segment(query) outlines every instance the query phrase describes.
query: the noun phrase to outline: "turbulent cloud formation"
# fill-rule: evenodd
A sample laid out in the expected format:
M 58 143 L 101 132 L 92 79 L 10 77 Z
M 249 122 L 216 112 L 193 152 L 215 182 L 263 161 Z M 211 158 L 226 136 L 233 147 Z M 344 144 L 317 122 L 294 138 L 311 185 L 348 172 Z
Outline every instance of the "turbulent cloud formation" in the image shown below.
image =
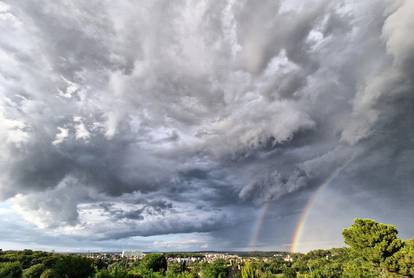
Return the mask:
M 413 180 L 413 104 L 414 40 L 411 35 L 414 22 L 414 1 L 354 1 L 350 0 L 332 1 L 319 0 L 307 1 L 207 1 L 26 1 L 0 1 L 0 137 L 3 143 L 0 152 L 0 198 L 10 201 L 23 218 L 43 229 L 80 238 L 113 239 L 138 236 L 201 232 L 219 233 L 233 226 L 254 221 L 258 209 L 268 201 L 276 205 L 275 217 L 287 216 L 299 211 L 312 191 L 345 163 L 352 161 L 341 188 L 353 196 L 366 192 L 392 191 L 414 193 L 406 182 L 385 185 L 382 181 L 374 185 L 366 179 L 385 160 L 394 165 L 376 174 Z

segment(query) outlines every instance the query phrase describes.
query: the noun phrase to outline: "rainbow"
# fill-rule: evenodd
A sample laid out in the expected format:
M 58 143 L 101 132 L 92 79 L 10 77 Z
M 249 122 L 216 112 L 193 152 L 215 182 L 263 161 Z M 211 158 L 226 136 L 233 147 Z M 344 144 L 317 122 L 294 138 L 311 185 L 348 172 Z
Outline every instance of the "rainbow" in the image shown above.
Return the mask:
M 297 252 L 306 224 L 309 215 L 319 196 L 330 183 L 340 175 L 345 168 L 355 159 L 356 155 L 353 155 L 347 160 L 339 167 L 326 179 L 324 183 L 319 186 L 317 190 L 313 193 L 311 197 L 307 202 L 300 216 L 295 228 L 290 246 L 289 251 L 293 253 Z M 249 246 L 252 250 L 256 250 L 257 246 L 257 241 L 259 240 L 260 232 L 265 220 L 266 215 L 271 205 L 271 201 L 267 201 L 262 207 L 258 215 L 257 221 L 253 228 L 253 231 Z
M 290 252 L 293 253 L 297 252 L 303 233 L 309 215 L 312 208 L 315 204 L 318 197 L 330 183 L 340 175 L 345 168 L 347 168 L 350 163 L 357 157 L 353 155 L 332 173 L 326 180 L 313 194 L 311 198 L 308 201 L 305 207 L 300 216 L 293 234 L 292 241 L 290 247 Z
M 308 217 L 312 207 L 314 206 L 316 200 L 318 195 L 319 195 L 319 191 L 322 191 L 323 189 L 324 188 L 320 187 L 318 189 L 312 196 L 308 201 L 300 216 L 295 228 L 290 247 L 289 252 L 293 253 L 297 252 L 298 246 L 300 242 L 305 226 L 306 222 L 306 220 Z
M 250 242 L 249 246 L 251 250 L 256 251 L 257 246 L 257 242 L 260 236 L 260 232 L 265 220 L 265 217 L 270 206 L 271 202 L 272 201 L 267 201 L 262 207 L 258 217 L 256 223 L 254 227 L 253 235 L 250 241 Z

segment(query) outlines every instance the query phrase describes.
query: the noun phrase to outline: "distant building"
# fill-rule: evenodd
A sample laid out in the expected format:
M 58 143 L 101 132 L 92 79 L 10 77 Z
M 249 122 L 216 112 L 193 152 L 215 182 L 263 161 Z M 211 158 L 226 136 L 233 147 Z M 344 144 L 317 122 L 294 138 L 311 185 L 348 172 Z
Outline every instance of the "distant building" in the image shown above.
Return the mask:
M 121 257 L 123 258 L 127 258 L 132 259 L 130 258 L 137 259 L 141 259 L 145 254 L 141 251 L 133 250 L 130 250 L 126 251 L 122 251 Z

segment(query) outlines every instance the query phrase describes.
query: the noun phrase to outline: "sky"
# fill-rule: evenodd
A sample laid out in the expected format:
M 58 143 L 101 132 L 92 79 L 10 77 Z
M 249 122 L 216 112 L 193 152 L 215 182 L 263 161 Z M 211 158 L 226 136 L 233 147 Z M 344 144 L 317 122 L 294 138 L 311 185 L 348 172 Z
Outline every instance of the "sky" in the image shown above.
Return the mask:
M 367 217 L 396 225 L 403 239 L 414 236 L 414 39 L 414 1 L 408 0 L 306 0 L 224 0 L 185 0 L 95 1 L 1 0 L 0 5 L 0 176 L 0 249 L 25 248 L 66 251 L 119 250 L 132 249 L 148 251 L 231 250 L 304 250 L 342 246 L 341 230 L 350 225 L 355 217 Z

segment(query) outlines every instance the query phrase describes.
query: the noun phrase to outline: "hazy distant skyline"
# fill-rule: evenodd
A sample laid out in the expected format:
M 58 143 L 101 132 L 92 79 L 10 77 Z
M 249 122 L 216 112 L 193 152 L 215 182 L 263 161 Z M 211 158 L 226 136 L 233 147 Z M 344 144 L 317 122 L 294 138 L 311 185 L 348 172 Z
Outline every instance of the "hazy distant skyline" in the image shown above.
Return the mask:
M 414 236 L 414 41 L 414 1 L 299 0 L 155 1 L 19 1 L 0 1 L 0 235 L 0 249 L 24 248 L 66 250 L 110 250 L 137 249 L 147 251 L 190 250 L 290 250 L 294 244 L 298 251 L 342 245 L 341 230 L 356 217 L 369 217 L 398 226 L 403 237 Z

